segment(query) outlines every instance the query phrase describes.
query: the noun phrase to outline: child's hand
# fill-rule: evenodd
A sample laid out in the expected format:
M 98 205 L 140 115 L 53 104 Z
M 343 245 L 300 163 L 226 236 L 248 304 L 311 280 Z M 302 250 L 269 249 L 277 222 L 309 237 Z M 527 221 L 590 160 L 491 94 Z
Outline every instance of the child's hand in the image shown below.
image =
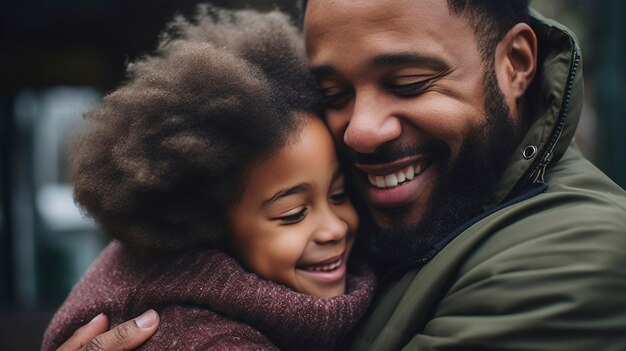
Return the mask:
M 137 347 L 149 339 L 155 332 L 159 324 L 159 318 L 157 313 L 153 310 L 149 310 L 133 320 L 127 321 L 108 331 L 109 324 L 108 317 L 103 314 L 98 315 L 88 323 L 80 328 L 62 345 L 56 351 L 74 351 L 91 350 L 108 351 L 129 350 Z

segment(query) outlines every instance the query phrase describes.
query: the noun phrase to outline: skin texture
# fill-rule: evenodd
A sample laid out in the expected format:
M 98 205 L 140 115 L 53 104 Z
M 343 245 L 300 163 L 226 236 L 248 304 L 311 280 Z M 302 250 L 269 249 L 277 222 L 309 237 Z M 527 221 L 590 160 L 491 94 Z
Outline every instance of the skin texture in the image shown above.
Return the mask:
M 328 125 L 341 150 L 354 164 L 357 187 L 367 203 L 376 224 L 383 229 L 411 228 L 423 223 L 428 216 L 447 211 L 453 216 L 447 220 L 453 228 L 481 210 L 480 199 L 467 208 L 455 203 L 459 197 L 471 201 L 476 195 L 461 172 L 470 167 L 478 183 L 482 175 L 495 179 L 506 164 L 507 154 L 518 142 L 524 128 L 521 98 L 535 71 L 536 39 L 527 25 L 516 26 L 496 48 L 494 67 L 486 67 L 476 42 L 473 29 L 467 18 L 450 14 L 445 1 L 429 0 L 420 1 L 402 0 L 393 2 L 316 0 L 309 2 L 306 12 L 304 27 L 307 52 L 326 104 Z M 422 170 L 412 180 L 398 186 L 381 188 L 372 184 L 389 175 L 406 170 L 410 166 Z M 434 223 L 425 230 L 445 232 L 450 228 Z M 455 194 L 442 195 L 450 185 L 458 189 Z M 497 89 L 484 87 L 490 77 Z M 502 126 L 494 128 L 490 117 L 496 118 Z M 497 157 L 490 151 L 499 149 L 505 157 Z M 486 102 L 494 98 L 498 101 L 489 109 Z
M 56 350 L 61 351 L 103 350 L 112 351 L 118 351 L 134 349 L 141 345 L 155 333 L 159 324 L 159 315 L 153 310 L 148 310 L 141 315 L 134 319 L 123 323 L 108 331 L 109 323 L 108 317 L 103 314 L 96 316 L 88 323 L 80 328 L 62 345 Z
M 410 189 L 382 192 L 371 188 L 364 174 L 356 177 L 358 189 L 364 197 L 375 221 L 381 227 L 389 226 L 396 217 L 391 209 L 400 204 L 406 209 L 401 217 L 406 225 L 414 225 L 422 220 L 439 181 L 439 174 L 452 167 L 462 150 L 464 141 L 472 131 L 481 130 L 487 120 L 485 104 L 485 71 L 471 26 L 464 18 L 450 15 L 443 0 L 399 0 L 391 2 L 379 2 L 371 0 L 309 1 L 304 26 L 308 54 L 329 108 L 327 122 L 342 153 L 347 154 L 357 167 L 362 163 L 366 172 L 381 175 L 403 166 L 408 162 L 428 166 Z M 525 24 L 517 24 L 497 44 L 494 56 L 493 74 L 513 126 L 513 144 L 519 140 L 526 127 L 523 96 L 536 71 L 537 40 L 532 30 Z M 373 66 L 373 59 L 382 55 L 406 53 L 437 58 L 446 64 L 441 67 L 424 64 L 390 64 Z M 428 152 L 420 152 L 421 145 L 431 145 L 440 155 L 448 155 L 438 159 L 429 159 Z M 327 98 L 345 92 L 349 93 L 338 100 Z M 102 350 L 117 350 L 105 343 Z M 341 106 L 333 109 L 329 103 Z
M 345 292 L 346 262 L 354 241 L 358 218 L 344 189 L 344 177 L 340 170 L 333 142 L 324 123 L 319 119 L 309 114 L 301 131 L 288 145 L 271 157 L 255 164 L 248 174 L 244 192 L 228 214 L 233 241 L 232 247 L 238 259 L 250 270 L 264 278 L 281 283 L 297 291 L 325 298 L 341 295 Z M 335 263 L 339 266 L 323 273 L 310 270 Z

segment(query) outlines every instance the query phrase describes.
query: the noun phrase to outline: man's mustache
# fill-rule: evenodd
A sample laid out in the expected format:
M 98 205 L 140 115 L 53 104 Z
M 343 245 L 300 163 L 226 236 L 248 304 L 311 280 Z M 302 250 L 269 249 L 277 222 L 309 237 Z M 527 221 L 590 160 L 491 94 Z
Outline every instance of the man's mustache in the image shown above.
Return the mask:
M 444 143 L 430 140 L 432 141 L 408 145 L 392 141 L 381 145 L 371 153 L 361 153 L 355 152 L 344 146 L 344 152 L 346 157 L 354 164 L 379 164 L 392 162 L 404 158 L 422 154 L 426 154 L 434 157 L 446 154 L 448 149 Z

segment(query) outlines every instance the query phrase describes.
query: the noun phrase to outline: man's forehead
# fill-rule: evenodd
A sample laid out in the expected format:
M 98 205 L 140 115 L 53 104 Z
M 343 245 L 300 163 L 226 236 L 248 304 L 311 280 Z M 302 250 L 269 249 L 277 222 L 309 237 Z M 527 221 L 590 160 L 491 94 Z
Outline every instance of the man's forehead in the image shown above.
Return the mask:
M 391 1 L 371 0 L 309 0 L 302 2 L 302 7 L 303 21 L 305 16 L 310 14 L 311 12 L 322 11 L 326 14 L 340 14 L 349 16 L 355 19 L 356 15 L 366 13 L 372 9 L 374 14 L 378 14 L 383 16 L 387 13 L 403 13 L 412 12 L 424 14 L 425 18 L 430 16 L 432 12 L 444 9 L 449 13 L 448 0 L 395 0 Z
M 384 19 L 388 16 L 405 12 L 408 8 L 409 1 L 405 0 L 395 0 L 392 2 L 385 2 L 370 0 L 339 0 L 335 1 L 331 0 L 312 0 L 308 2 L 305 17 L 305 26 L 308 19 L 314 18 L 314 25 L 320 20 L 331 21 L 340 18 L 345 21 L 352 20 L 350 21 L 368 19 L 376 20 L 379 18 Z
M 474 39 L 473 31 L 467 22 L 450 13 L 445 0 L 397 0 L 385 2 L 370 0 L 309 0 L 304 28 L 307 52 L 314 65 L 318 65 L 332 61 L 343 53 L 358 56 L 369 61 L 375 56 L 387 53 L 392 54 L 411 52 L 429 56 L 437 52 L 444 53 L 459 45 L 458 38 L 464 38 L 464 33 Z
M 438 30 L 450 20 L 458 19 L 450 13 L 446 0 L 397 0 L 391 1 L 369 0 L 309 0 L 303 24 L 305 33 L 309 38 L 317 36 L 323 33 L 338 31 L 348 27 L 358 27 L 362 30 L 369 28 L 386 28 L 386 30 L 402 30 L 415 25 L 426 27 L 430 26 Z

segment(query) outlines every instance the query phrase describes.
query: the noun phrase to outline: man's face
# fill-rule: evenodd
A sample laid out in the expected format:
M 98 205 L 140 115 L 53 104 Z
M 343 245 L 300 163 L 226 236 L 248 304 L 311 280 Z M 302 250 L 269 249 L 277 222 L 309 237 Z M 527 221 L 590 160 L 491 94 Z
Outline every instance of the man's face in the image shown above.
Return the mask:
M 326 104 L 328 125 L 342 153 L 350 157 L 355 167 L 357 187 L 367 203 L 374 220 L 383 229 L 415 227 L 437 214 L 458 215 L 455 226 L 474 215 L 483 199 L 474 199 L 475 190 L 488 185 L 471 183 L 492 179 L 506 161 L 491 154 L 500 147 L 509 148 L 514 135 L 506 104 L 499 91 L 493 69 L 485 69 L 472 27 L 465 18 L 450 14 L 445 0 L 397 0 L 386 2 L 371 0 L 313 0 L 308 3 L 304 25 L 307 52 Z M 474 203 L 466 205 L 453 203 L 469 199 Z M 493 87 L 485 85 L 485 79 L 489 80 Z M 486 101 L 492 108 L 485 108 Z M 452 189 L 459 194 L 450 194 Z M 450 228 L 437 228 L 444 231 Z

